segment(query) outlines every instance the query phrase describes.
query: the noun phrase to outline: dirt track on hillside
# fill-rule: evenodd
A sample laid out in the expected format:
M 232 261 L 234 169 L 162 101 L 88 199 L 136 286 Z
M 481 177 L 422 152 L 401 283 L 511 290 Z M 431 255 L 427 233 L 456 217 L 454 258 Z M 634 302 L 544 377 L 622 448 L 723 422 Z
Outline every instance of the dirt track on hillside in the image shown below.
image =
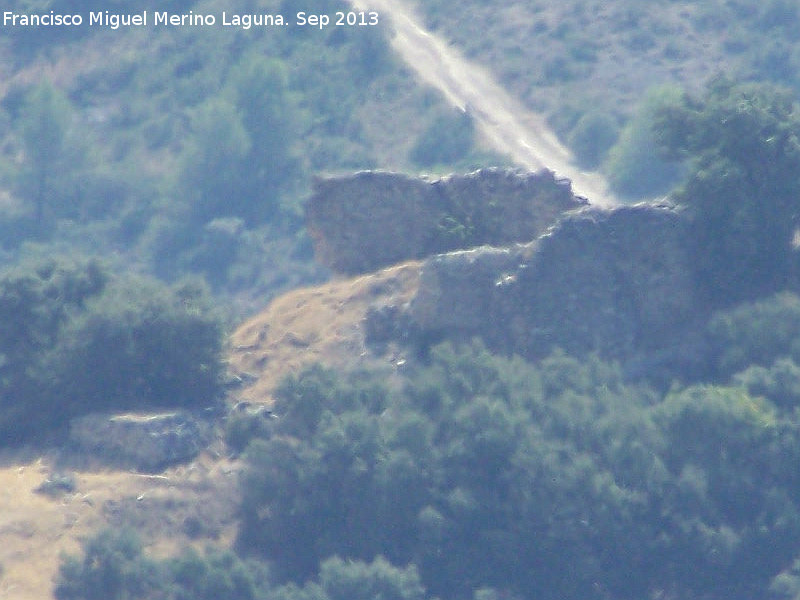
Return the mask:
M 440 90 L 453 105 L 469 111 L 482 135 L 490 146 L 500 153 L 508 155 L 520 166 L 532 170 L 546 168 L 572 181 L 574 191 L 594 204 L 606 206 L 617 204 L 601 174 L 583 172 L 573 164 L 570 152 L 558 140 L 541 116 L 530 112 L 504 90 L 485 69 L 466 60 L 455 48 L 422 27 L 421 21 L 403 0 L 351 0 L 354 8 L 377 11 L 382 22 L 390 21 L 393 29 L 392 46 L 423 81 Z

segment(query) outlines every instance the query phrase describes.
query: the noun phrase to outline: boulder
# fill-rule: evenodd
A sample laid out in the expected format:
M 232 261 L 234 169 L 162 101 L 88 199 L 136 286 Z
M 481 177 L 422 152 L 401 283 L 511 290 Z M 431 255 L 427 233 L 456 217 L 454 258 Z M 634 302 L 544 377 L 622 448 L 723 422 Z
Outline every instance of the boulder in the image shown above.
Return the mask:
M 73 448 L 81 455 L 101 464 L 152 473 L 158 472 L 171 465 L 192 460 L 210 443 L 213 435 L 213 427 L 211 423 L 186 411 L 176 411 L 156 414 L 123 414 L 113 415 L 91 414 L 73 419 L 70 425 L 70 441 Z

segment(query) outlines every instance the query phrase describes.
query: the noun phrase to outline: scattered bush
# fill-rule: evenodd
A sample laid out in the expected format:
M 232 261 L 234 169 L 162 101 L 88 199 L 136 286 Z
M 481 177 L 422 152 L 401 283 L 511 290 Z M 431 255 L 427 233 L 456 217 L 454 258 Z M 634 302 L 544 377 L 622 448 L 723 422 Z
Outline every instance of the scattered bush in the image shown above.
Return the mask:
M 568 137 L 568 142 L 580 165 L 585 168 L 594 169 L 602 163 L 606 155 L 617 139 L 619 127 L 615 119 L 606 114 L 595 111 L 590 111 L 583 114 L 573 128 Z
M 603 167 L 612 188 L 617 194 L 630 199 L 638 199 L 666 194 L 678 181 L 683 169 L 678 162 L 665 160 L 656 141 L 656 134 L 653 128 L 656 112 L 678 100 L 680 92 L 672 88 L 663 87 L 650 90 L 637 112 L 624 127 L 617 142 L 609 150 Z

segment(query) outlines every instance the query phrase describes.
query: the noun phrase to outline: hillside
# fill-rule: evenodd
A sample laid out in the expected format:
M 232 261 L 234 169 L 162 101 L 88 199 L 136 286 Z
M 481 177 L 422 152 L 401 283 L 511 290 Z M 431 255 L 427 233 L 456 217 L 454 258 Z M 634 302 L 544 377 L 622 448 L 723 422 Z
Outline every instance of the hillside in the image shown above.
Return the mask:
M 0 423 L 9 434 L 0 464 L 0 598 L 50 598 L 63 553 L 76 554 L 97 531 L 131 528 L 141 535 L 147 555 L 168 563 L 188 548 L 219 547 L 245 561 L 231 572 L 269 563 L 271 600 L 336 600 L 336 572 L 356 590 L 404 600 L 517 600 L 535 592 L 544 600 L 707 597 L 796 599 L 800 594 L 800 506 L 796 500 L 800 391 L 800 260 L 797 256 L 800 116 L 796 101 L 800 9 L 784 0 L 642 3 L 581 0 L 498 3 L 380 0 L 381 28 L 273 29 L 188 28 L 1 31 L 0 87 Z M 631 172 L 650 171 L 657 144 L 681 160 L 667 181 L 670 198 L 624 206 L 606 189 L 611 157 L 621 157 Z M 114 454 L 123 439 L 163 443 L 160 459 L 143 466 Z M 97 409 L 96 445 L 76 443 L 73 424 Z M 170 11 L 222 12 L 223 1 L 169 1 Z M 263 0 L 253 11 L 297 11 L 296 0 Z M 194 434 L 187 413 L 206 428 L 183 454 L 174 448 Z M 313 10 L 334 12 L 351 6 L 337 0 L 313 0 Z M 166 416 L 169 427 L 153 436 L 146 424 Z M 786 90 L 734 83 L 784 83 Z M 17 0 L 9 10 L 27 11 L 32 3 Z M 705 84 L 720 69 L 733 77 Z M 536 173 L 495 167 L 515 163 Z M 654 141 L 652 122 L 666 135 Z
M 540 114 L 532 113 L 495 81 L 492 74 L 474 61 L 467 61 L 457 50 L 434 34 L 424 29 L 419 18 L 408 4 L 397 0 L 380 0 L 369 5 L 391 18 L 393 29 L 392 46 L 421 80 L 440 90 L 449 102 L 472 117 L 486 144 L 501 154 L 510 156 L 516 165 L 531 171 L 549 169 L 559 177 L 571 179 L 575 191 L 597 205 L 611 205 L 617 202 L 600 173 L 587 173 L 576 165 L 572 154 L 557 138 Z
M 420 271 L 419 262 L 408 262 L 359 277 L 338 280 L 315 287 L 294 290 L 274 300 L 268 307 L 239 326 L 230 339 L 230 369 L 244 380 L 244 388 L 234 396 L 238 400 L 271 404 L 271 393 L 282 378 L 316 362 L 340 369 L 389 365 L 399 358 L 387 351 L 376 353 L 367 347 L 366 318 L 371 308 L 389 306 L 404 306 L 413 298 L 417 290 Z
M 47 253 L 103 255 L 119 269 L 133 268 L 172 282 L 190 273 L 207 279 L 235 319 L 277 292 L 324 279 L 326 272 L 313 264 L 300 215 L 312 175 L 377 167 L 396 170 L 471 168 L 507 160 L 488 151 L 468 128 L 450 156 L 428 155 L 425 164 L 417 164 L 410 158 L 423 136 L 436 133 L 440 119 L 453 119 L 452 109 L 438 91 L 418 82 L 388 46 L 388 23 L 371 29 L 333 28 L 325 30 L 212 27 L 103 28 L 87 26 L 68 31 L 5 28 L 1 41 L 9 54 L 1 84 L 0 117 L 4 127 L 0 137 L 1 251 L 7 263 Z M 204 1 L 194 9 L 219 16 L 225 3 Z M 37 123 L 55 134 L 45 149 Z M 283 3 L 271 0 L 260 8 L 277 13 Z M 325 10 L 346 9 L 344 2 L 328 2 Z M 11 10 L 26 11 L 25 3 L 14 3 Z
M 94 457 L 101 465 L 88 469 L 66 451 L 56 451 L 31 461 L 10 453 L 0 477 L 6 491 L 0 500 L 6 544 L 0 556 L 3 567 L 2 589 L 20 599 L 47 597 L 62 552 L 76 552 L 79 540 L 104 527 L 133 526 L 145 538 L 149 553 L 167 556 L 188 545 L 202 546 L 211 540 L 224 545 L 232 543 L 238 501 L 237 474 L 242 468 L 241 461 L 224 458 L 227 451 L 218 440 L 203 454 L 187 464 L 172 467 L 153 475 L 105 467 L 109 457 Z M 239 326 L 228 342 L 227 368 L 242 382 L 227 398 L 228 405 L 244 402 L 272 405 L 272 393 L 282 378 L 318 362 L 339 369 L 377 369 L 392 374 L 412 357 L 406 345 L 383 337 L 388 333 L 379 329 L 403 311 L 418 293 L 422 263 L 410 261 L 358 277 L 338 279 L 319 286 L 294 290 L 275 299 L 268 307 Z M 48 478 L 67 472 L 74 478 L 74 489 L 51 497 L 35 492 Z M 548 207 L 546 194 L 539 218 L 557 219 L 556 205 L 562 210 L 575 207 L 561 199 Z M 466 193 L 465 186 L 487 187 L 475 176 L 457 181 L 457 188 Z M 198 518 L 203 522 L 198 533 L 189 527 Z M 353 185 L 342 178 L 337 185 Z
M 734 77 L 774 82 L 797 87 L 797 73 L 790 68 L 796 59 L 789 47 L 797 37 L 798 8 L 791 3 L 778 0 L 763 2 L 711 0 L 698 3 L 680 1 L 657 4 L 621 1 L 611 3 L 588 0 L 569 0 L 556 5 L 544 1 L 486 2 L 468 1 L 455 10 L 446 1 L 427 1 L 416 3 L 428 26 L 456 44 L 468 57 L 492 68 L 502 85 L 525 104 L 547 114 L 564 138 L 580 115 L 589 110 L 611 113 L 623 119 L 631 114 L 644 92 L 653 85 L 672 84 L 696 91 L 716 73 L 726 73 Z
M 619 1 L 569 0 L 555 4 L 543 0 L 477 2 L 471 0 L 455 8 L 444 0 L 413 2 L 426 28 L 435 33 L 442 44 L 455 46 L 470 62 L 487 67 L 509 96 L 544 119 L 585 170 L 600 169 L 614 195 L 626 201 L 662 197 L 679 181 L 681 175 L 663 164 L 647 131 L 658 96 L 678 95 L 683 89 L 695 93 L 720 75 L 739 81 L 764 82 L 800 90 L 796 44 L 800 22 L 800 9 L 790 1 L 709 0 L 701 2 L 674 1 L 663 3 Z

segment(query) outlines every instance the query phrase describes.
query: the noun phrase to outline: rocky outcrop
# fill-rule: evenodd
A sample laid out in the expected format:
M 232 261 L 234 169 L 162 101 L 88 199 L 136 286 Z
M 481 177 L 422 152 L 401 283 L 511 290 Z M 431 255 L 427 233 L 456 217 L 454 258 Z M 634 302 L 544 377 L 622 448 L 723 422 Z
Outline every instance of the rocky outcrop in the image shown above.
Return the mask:
M 624 207 L 609 211 L 591 209 L 565 218 L 542 237 L 530 244 L 504 248 L 481 248 L 431 257 L 423 263 L 419 289 L 409 308 L 411 325 L 429 339 L 481 336 L 492 348 L 533 358 L 547 354 L 557 347 L 577 355 L 593 351 L 623 360 L 640 352 L 660 352 L 681 342 L 706 312 L 697 295 L 690 254 L 686 244 L 688 220 L 680 210 L 664 204 Z
M 686 373 L 704 368 L 704 350 L 701 332 L 712 308 L 700 294 L 693 264 L 689 217 L 685 211 L 666 203 L 629 206 L 606 210 L 589 207 L 565 214 L 542 235 L 531 241 L 499 247 L 485 246 L 435 255 L 364 276 L 337 280 L 316 288 L 298 290 L 275 300 L 269 308 L 241 327 L 233 336 L 232 366 L 258 380 L 238 395 L 252 402 L 269 402 L 278 375 L 297 370 L 316 360 L 340 369 L 390 363 L 397 373 L 415 353 L 439 341 L 481 339 L 493 350 L 536 360 L 559 348 L 577 357 L 597 352 L 606 358 L 619 360 L 628 376 L 663 377 L 667 386 L 675 372 Z M 303 348 L 297 348 L 298 340 L 305 340 Z
M 308 229 L 314 242 L 317 259 L 335 272 L 347 274 L 365 273 L 408 260 L 423 258 L 444 252 L 487 244 L 500 246 L 529 241 L 539 236 L 565 212 L 585 206 L 586 201 L 573 195 L 569 181 L 556 179 L 552 172 L 526 173 L 502 169 L 483 169 L 470 174 L 429 179 L 394 173 L 372 171 L 315 180 L 313 193 L 306 207 Z
M 144 472 L 158 472 L 171 465 L 189 461 L 199 454 L 212 440 L 213 427 L 209 422 L 184 411 L 139 415 L 134 414 L 112 415 L 91 414 L 74 419 L 70 426 L 70 440 L 72 448 L 89 461 L 119 468 L 132 469 Z

